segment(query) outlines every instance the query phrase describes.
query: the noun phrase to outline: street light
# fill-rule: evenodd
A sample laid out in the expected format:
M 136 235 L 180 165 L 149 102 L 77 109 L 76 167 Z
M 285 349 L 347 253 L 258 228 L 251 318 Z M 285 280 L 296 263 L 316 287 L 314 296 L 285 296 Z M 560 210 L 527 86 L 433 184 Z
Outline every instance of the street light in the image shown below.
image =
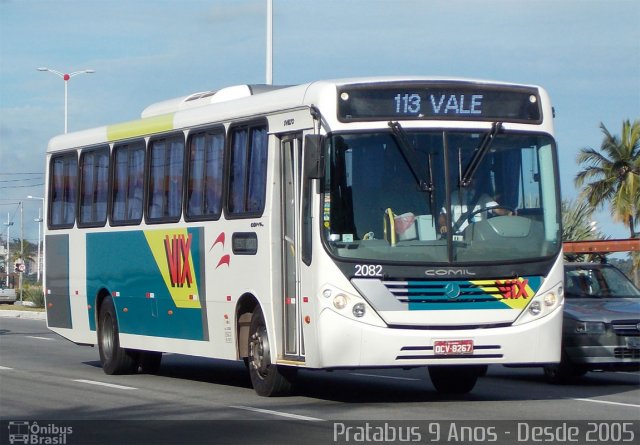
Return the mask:
M 7 222 L 3 224 L 7 227 L 7 240 L 6 259 L 5 263 L 6 281 L 6 287 L 9 288 L 9 273 L 10 251 L 10 228 L 13 224 L 14 223 L 10 221 L 10 215 L 11 214 L 7 213 Z
M 80 74 L 90 74 L 95 73 L 95 70 L 89 69 L 73 72 L 69 74 L 63 73 L 56 70 L 51 69 L 44 67 L 40 67 L 36 70 L 44 72 L 50 72 L 58 76 L 64 80 L 64 133 L 67 133 L 68 129 L 68 82 L 70 78 Z
M 41 234 L 43 230 L 43 222 L 42 209 L 44 205 L 44 197 L 36 197 L 28 194 L 27 199 L 36 199 L 41 200 L 41 205 L 38 210 L 39 210 L 38 218 L 33 220 L 39 223 L 38 230 L 38 237 L 37 258 L 37 282 L 40 282 L 41 260 L 41 242 L 42 238 Z

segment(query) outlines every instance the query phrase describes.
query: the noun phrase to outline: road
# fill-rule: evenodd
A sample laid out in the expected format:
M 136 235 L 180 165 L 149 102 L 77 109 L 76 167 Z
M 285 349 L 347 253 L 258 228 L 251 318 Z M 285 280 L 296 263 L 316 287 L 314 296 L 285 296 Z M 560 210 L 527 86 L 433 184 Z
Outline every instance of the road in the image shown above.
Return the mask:
M 206 435 L 213 424 L 219 429 L 226 425 L 230 431 L 221 443 L 246 443 L 232 440 L 236 433 L 248 442 L 256 440 L 244 430 L 258 431 L 262 443 L 312 443 L 316 433 L 329 437 L 336 432 L 336 424 L 355 425 L 381 425 L 389 420 L 401 425 L 419 425 L 423 428 L 422 443 L 427 442 L 425 422 L 433 420 L 473 421 L 469 425 L 483 425 L 489 420 L 503 426 L 518 421 L 540 421 L 555 425 L 560 421 L 634 421 L 637 429 L 640 416 L 640 373 L 590 373 L 573 384 L 561 386 L 547 385 L 540 369 L 515 369 L 492 366 L 469 395 L 451 397 L 436 393 L 425 369 L 398 370 L 301 371 L 295 395 L 282 398 L 262 398 L 253 393 L 244 364 L 176 355 L 165 355 L 159 375 L 108 376 L 101 371 L 97 348 L 77 346 L 49 331 L 42 320 L 0 318 L 0 420 L 6 422 L 44 419 L 49 422 L 86 422 L 76 424 L 76 438 L 80 430 L 120 421 L 124 424 L 133 421 L 138 433 L 147 426 L 157 431 L 157 425 L 166 423 L 180 429 L 186 426 L 195 431 L 202 427 Z M 338 437 L 345 443 L 354 443 L 355 437 Z M 194 443 L 214 443 L 197 436 Z M 165 443 L 183 443 L 174 438 Z M 291 434 L 298 438 L 291 442 Z

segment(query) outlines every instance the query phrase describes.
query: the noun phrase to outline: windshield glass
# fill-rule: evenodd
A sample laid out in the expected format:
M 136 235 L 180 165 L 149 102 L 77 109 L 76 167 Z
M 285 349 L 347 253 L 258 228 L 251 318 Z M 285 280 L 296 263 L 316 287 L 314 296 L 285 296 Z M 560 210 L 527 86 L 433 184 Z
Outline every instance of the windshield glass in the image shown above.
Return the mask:
M 462 132 L 401 130 L 402 135 L 395 131 L 333 135 L 328 142 L 328 166 L 325 180 L 323 208 L 324 237 L 331 252 L 340 257 L 387 262 L 474 263 L 530 259 L 544 257 L 557 253 L 560 246 L 560 229 L 552 139 L 547 135 L 499 132 L 488 145 L 482 143 L 488 132 Z M 469 170 L 470 163 L 478 166 Z M 461 186 L 463 176 L 467 185 Z
M 640 290 L 634 286 L 628 278 L 619 270 L 613 267 L 592 268 L 588 267 L 565 267 L 565 276 L 566 294 L 567 298 L 640 298 Z

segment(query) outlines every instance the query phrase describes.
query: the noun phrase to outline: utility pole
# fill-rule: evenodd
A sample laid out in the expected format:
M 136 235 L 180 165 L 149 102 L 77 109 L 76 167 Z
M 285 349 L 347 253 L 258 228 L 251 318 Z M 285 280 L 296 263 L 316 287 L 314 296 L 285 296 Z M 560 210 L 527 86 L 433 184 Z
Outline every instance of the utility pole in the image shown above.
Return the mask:
M 25 260 L 24 259 L 24 214 L 23 216 L 24 210 L 23 201 L 18 202 L 20 206 L 21 228 L 21 233 L 20 237 L 21 241 L 21 246 L 20 257 L 22 266 L 19 273 L 20 300 L 21 303 L 23 300 L 23 280 Z
M 5 268 L 6 274 L 6 287 L 9 288 L 10 262 L 10 226 L 14 224 L 10 220 L 10 214 L 8 211 L 7 216 L 7 221 L 5 224 L 7 227 L 7 239 L 6 260 L 6 264 Z
M 273 9 L 273 0 L 267 0 L 267 25 L 266 48 L 266 85 L 272 85 L 273 70 L 272 66 L 273 52 Z

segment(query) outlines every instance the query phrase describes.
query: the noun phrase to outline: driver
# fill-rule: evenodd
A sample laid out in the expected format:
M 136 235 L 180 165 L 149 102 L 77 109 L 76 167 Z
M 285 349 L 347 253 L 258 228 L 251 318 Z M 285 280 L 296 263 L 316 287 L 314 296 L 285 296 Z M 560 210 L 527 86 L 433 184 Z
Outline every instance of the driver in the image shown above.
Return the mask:
M 497 201 L 486 193 L 482 193 L 477 200 L 469 200 L 465 200 L 465 190 L 459 193 L 453 193 L 451 197 L 452 219 L 452 224 L 456 233 L 462 233 L 467 226 L 471 222 L 475 223 L 481 221 L 484 217 L 510 215 L 510 211 L 500 206 Z M 438 218 L 439 232 L 444 235 L 448 230 L 446 220 L 447 209 L 444 205 Z M 476 201 L 473 205 L 469 204 L 471 201 Z M 471 219 L 468 218 L 473 215 Z

